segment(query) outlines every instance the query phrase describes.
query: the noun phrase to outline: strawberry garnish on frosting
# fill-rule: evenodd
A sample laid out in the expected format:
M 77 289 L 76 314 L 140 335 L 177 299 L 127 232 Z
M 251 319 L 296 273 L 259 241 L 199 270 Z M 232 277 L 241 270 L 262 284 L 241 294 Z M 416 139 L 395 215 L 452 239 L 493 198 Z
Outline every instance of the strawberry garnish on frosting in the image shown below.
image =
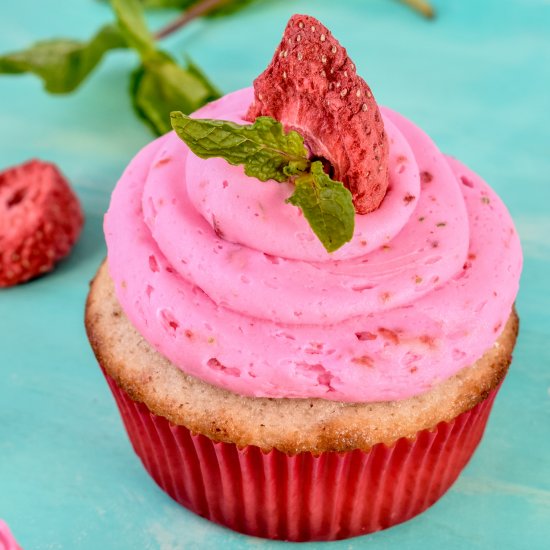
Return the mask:
M 356 212 L 362 215 L 375 210 L 383 200 L 388 186 L 388 144 L 380 112 L 369 87 L 363 79 L 357 75 L 355 66 L 348 56 L 346 51 L 323 25 L 313 17 L 304 15 L 295 15 L 289 20 L 281 42 L 269 66 L 254 82 L 255 100 L 248 111 L 247 119 L 252 121 L 259 116 L 270 116 L 283 123 L 286 129 L 295 129 L 303 135 L 313 158 L 319 158 L 328 163 L 334 172 L 331 176 L 342 182 L 351 191 Z

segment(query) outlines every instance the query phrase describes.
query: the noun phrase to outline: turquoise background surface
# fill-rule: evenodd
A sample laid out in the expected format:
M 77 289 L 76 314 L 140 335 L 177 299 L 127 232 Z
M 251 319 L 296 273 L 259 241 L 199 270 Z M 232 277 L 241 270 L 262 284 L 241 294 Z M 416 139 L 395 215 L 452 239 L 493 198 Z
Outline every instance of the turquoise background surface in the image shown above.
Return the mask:
M 247 85 L 268 63 L 289 15 L 302 11 L 319 17 L 341 39 L 380 102 L 398 110 L 427 130 L 442 150 L 460 158 L 490 182 L 510 208 L 524 245 L 525 265 L 517 306 L 521 317 L 521 333 L 511 370 L 498 398 L 485 437 L 475 457 L 446 496 L 420 517 L 384 532 L 337 543 L 304 545 L 338 549 L 421 548 L 546 549 L 550 533 L 550 257 L 550 3 L 546 0 L 435 0 L 439 18 L 429 23 L 393 0 L 314 1 L 266 0 L 232 18 L 196 22 L 164 42 L 176 56 L 188 52 L 225 93 Z M 47 96 L 35 77 L 0 77 L 0 168 L 37 156 L 58 163 L 78 192 L 88 217 L 83 234 L 72 255 L 47 277 L 0 293 L 0 516 L 6 520 L 25 549 L 144 549 L 175 550 L 192 548 L 261 549 L 282 548 L 287 545 L 245 537 L 209 523 L 175 504 L 156 487 L 132 452 L 113 401 L 85 338 L 82 312 L 89 282 L 105 253 L 101 225 L 112 188 L 128 161 L 152 136 L 132 115 L 127 95 L 127 73 L 137 62 L 131 52 L 116 52 L 109 55 L 96 74 L 73 96 Z M 87 37 L 112 17 L 107 6 L 94 0 L 3 0 L 0 9 L 0 52 L 19 49 L 37 39 L 58 36 Z M 151 15 L 150 26 L 157 28 L 174 16 L 171 12 Z

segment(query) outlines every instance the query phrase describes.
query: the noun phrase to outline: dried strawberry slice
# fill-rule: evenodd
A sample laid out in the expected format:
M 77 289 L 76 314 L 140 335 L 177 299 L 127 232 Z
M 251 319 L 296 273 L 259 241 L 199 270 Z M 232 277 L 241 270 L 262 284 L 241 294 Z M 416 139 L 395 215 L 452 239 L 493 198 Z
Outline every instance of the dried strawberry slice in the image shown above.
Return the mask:
M 51 270 L 57 261 L 68 254 L 79 235 L 84 220 L 78 199 L 58 169 L 52 164 L 36 160 L 32 160 L 24 164 L 11 168 L 0 173 L 0 287 L 11 286 L 25 281 Z
M 255 101 L 248 111 L 247 119 L 252 121 L 259 116 L 270 116 L 283 123 L 286 129 L 295 129 L 303 135 L 313 157 L 325 159 L 333 166 L 335 179 L 342 181 L 352 194 L 356 211 L 361 214 L 375 210 L 384 198 L 388 183 L 388 145 L 382 118 L 369 86 L 356 73 L 355 66 L 349 58 L 346 51 L 320 22 L 311 16 L 294 15 L 289 21 L 281 42 L 269 66 L 254 82 Z

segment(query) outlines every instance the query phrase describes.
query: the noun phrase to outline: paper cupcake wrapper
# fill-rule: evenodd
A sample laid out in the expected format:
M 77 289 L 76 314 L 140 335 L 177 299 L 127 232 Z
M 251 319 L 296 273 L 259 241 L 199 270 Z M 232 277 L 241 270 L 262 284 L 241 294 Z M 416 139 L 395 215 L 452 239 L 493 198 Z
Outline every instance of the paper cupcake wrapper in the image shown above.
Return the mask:
M 213 441 L 206 436 L 194 434 L 184 427 L 171 424 L 167 419 L 151 413 L 144 404 L 133 401 L 110 377 L 106 375 L 134 449 L 148 472 L 160 487 L 180 504 L 203 517 L 237 531 L 260 537 L 293 541 L 336 540 L 374 532 L 405 521 L 422 512 L 440 498 L 452 484 L 466 464 L 480 441 L 498 388 L 492 391 L 486 399 L 450 422 L 441 422 L 432 430 L 419 431 L 414 439 L 401 439 L 391 446 L 377 444 L 370 451 L 326 452 L 316 456 L 306 452 L 291 456 L 277 450 L 266 452 L 255 446 L 239 448 L 234 444 Z

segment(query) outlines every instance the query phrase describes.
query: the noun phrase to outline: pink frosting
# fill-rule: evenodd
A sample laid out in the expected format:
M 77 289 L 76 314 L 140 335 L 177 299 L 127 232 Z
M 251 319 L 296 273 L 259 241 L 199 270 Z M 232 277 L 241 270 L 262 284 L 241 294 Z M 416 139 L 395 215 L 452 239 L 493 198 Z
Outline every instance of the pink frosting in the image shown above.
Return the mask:
M 324 250 L 297 208 L 284 202 L 291 193 L 291 185 L 258 181 L 220 159 L 199 160 L 173 132 L 144 147 L 129 165 L 115 189 L 105 221 L 109 268 L 121 306 L 141 334 L 161 353 L 187 373 L 239 394 L 270 397 L 319 397 L 333 400 L 362 402 L 401 399 L 423 392 L 477 359 L 493 343 L 503 329 L 517 292 L 522 260 L 518 236 L 505 206 L 482 179 L 455 160 L 445 157 L 422 131 L 398 114 L 381 109 L 390 144 L 390 189 L 379 210 L 357 218 L 354 239 L 332 255 Z M 243 89 L 204 107 L 195 116 L 241 121 L 252 99 L 252 89 Z
M 0 519 L 0 550 L 21 550 L 20 546 L 17 543 L 13 537 L 8 526 L 4 521 Z

